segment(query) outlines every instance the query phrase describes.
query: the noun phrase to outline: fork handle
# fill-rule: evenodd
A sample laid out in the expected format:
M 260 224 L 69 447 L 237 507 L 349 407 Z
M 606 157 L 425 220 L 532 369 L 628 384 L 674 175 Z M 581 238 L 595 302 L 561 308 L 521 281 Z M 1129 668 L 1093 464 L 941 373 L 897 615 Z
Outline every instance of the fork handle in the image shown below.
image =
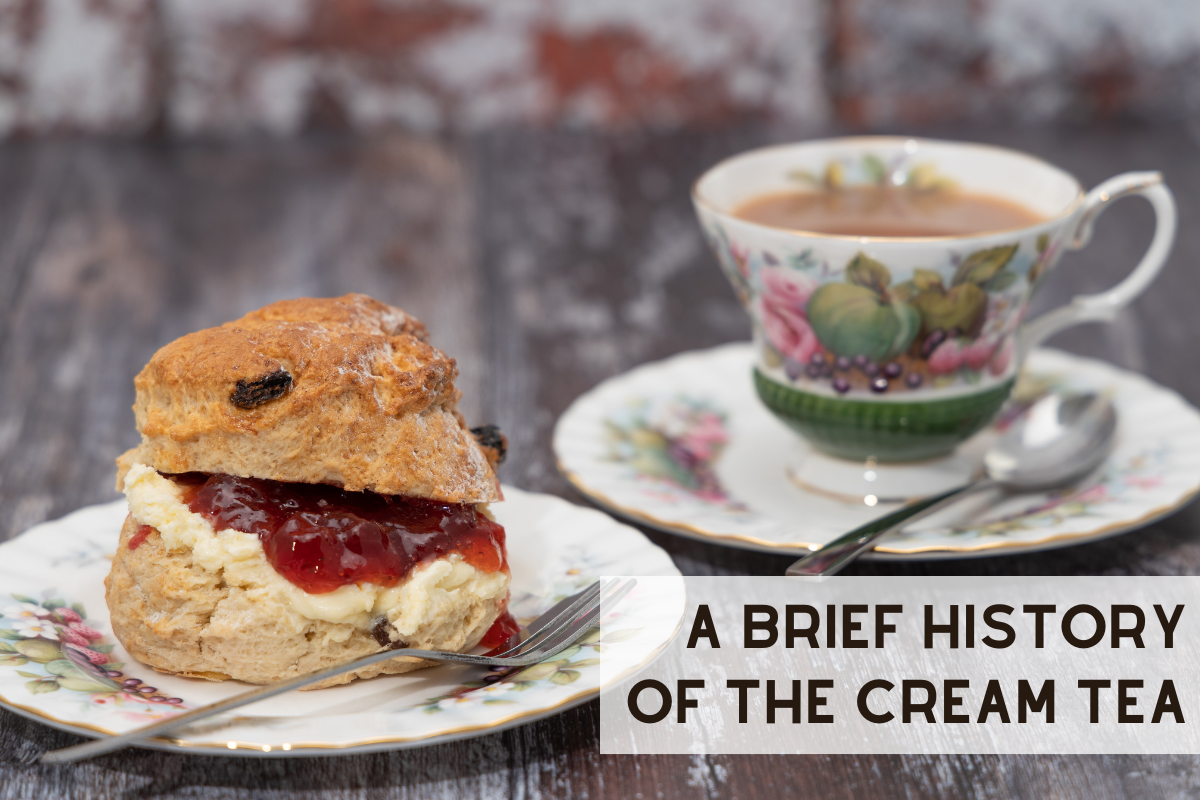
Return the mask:
M 168 732 L 206 718 L 297 689 L 383 661 L 404 656 L 482 666 L 528 666 L 559 653 L 583 635 L 600 616 L 603 609 L 610 609 L 637 584 L 635 579 L 618 586 L 611 582 L 606 588 L 598 582 L 559 602 L 522 631 L 527 637 L 515 649 L 511 647 L 517 637 L 512 637 L 500 647 L 481 655 L 407 648 L 383 650 L 357 659 L 283 681 L 263 686 L 126 733 L 46 753 L 40 758 L 43 763 L 66 763 L 107 753 Z M 545 637 L 546 625 L 557 625 L 553 636 Z M 580 614 L 581 609 L 592 606 Z
M 279 682 L 259 687 L 123 734 L 95 740 L 44 754 L 41 759 L 43 763 L 66 763 L 118 750 L 149 738 L 156 737 L 200 720 L 297 689 L 383 661 L 402 656 L 413 656 L 447 661 L 452 654 L 455 662 L 489 665 L 495 660 L 468 654 L 454 654 L 407 648 L 392 650 L 385 650 L 348 662 Z
M 986 478 L 904 507 L 888 515 L 870 522 L 845 534 L 795 562 L 785 571 L 787 576 L 830 576 L 838 573 L 865 551 L 873 548 L 880 539 L 920 519 L 931 515 L 951 505 L 966 496 L 993 488 L 996 484 L 992 479 Z

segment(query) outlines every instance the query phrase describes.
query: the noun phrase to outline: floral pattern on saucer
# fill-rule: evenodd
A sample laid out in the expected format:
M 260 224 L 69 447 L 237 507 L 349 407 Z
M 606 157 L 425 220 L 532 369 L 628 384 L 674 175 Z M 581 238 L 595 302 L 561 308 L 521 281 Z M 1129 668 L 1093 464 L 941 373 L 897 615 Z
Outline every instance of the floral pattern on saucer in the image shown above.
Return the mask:
M 951 526 L 945 530 L 952 535 L 984 539 L 1027 531 L 1052 529 L 1074 518 L 1093 517 L 1099 519 L 1104 517 L 1104 506 L 1121 502 L 1126 499 L 1128 494 L 1144 490 L 1152 491 L 1161 488 L 1165 482 L 1160 468 L 1167 455 L 1165 449 L 1160 447 L 1153 452 L 1138 456 L 1119 466 L 1115 464 L 1106 465 L 1102 478 L 1098 482 L 1048 493 L 1044 498 L 1013 513 L 1006 514 L 994 519 L 975 520 L 972 524 Z M 918 537 L 922 534 L 901 532 L 898 538 L 904 539 Z
M 817 389 L 836 393 L 897 392 L 998 384 L 1010 378 L 1016 349 L 1016 332 L 1024 316 L 1027 300 L 1065 244 L 1046 233 L 1024 238 L 1017 236 L 966 252 L 950 249 L 933 261 L 902 265 L 863 250 L 833 258 L 818 245 L 796 251 L 774 245 L 757 247 L 701 214 L 706 238 L 743 305 L 751 312 L 763 365 L 775 381 L 810 391 Z M 786 176 L 808 195 L 835 198 L 849 188 L 905 193 L 916 207 L 941 204 L 956 182 L 929 161 L 914 162 L 914 153 L 901 151 L 889 156 L 868 152 L 834 158 L 817 171 L 791 170 Z
M 616 412 L 605 421 L 611 460 L 628 466 L 630 473 L 668 496 L 678 493 L 733 511 L 745 511 L 744 505 L 730 499 L 713 468 L 729 440 L 725 414 L 704 401 L 677 395 L 671 398 L 641 399 Z
M 114 645 L 106 641 L 107 637 L 93 626 L 101 623 L 88 619 L 84 606 L 77 602 L 69 605 L 52 590 L 42 602 L 21 594 L 11 594 L 14 604 L 0 608 L 0 666 L 14 667 L 18 676 L 29 679 L 24 688 L 33 696 L 63 690 L 86 695 L 94 706 L 114 705 L 144 721 L 158 719 L 169 715 L 170 707 L 183 708 L 183 698 L 166 696 L 137 677 L 127 677 L 122 670 L 125 665 L 113 658 Z
M 736 344 L 688 353 L 643 366 L 607 381 L 578 399 L 559 420 L 553 444 L 563 473 L 584 493 L 606 508 L 665 531 L 744 548 L 793 553 L 813 548 L 887 511 L 807 493 L 786 478 L 791 466 L 811 456 L 808 446 L 760 405 L 749 379 L 754 356 L 751 344 Z M 1108 463 L 1083 484 L 1056 492 L 1005 496 L 984 509 L 968 508 L 958 518 L 934 517 L 883 543 L 870 557 L 950 557 L 989 551 L 1006 554 L 1088 541 L 1143 525 L 1180 507 L 1200 489 L 1200 414 L 1173 391 L 1107 364 L 1044 348 L 1031 355 L 1008 408 L 974 446 L 1003 430 L 1025 408 L 1049 391 L 1096 391 L 1110 395 L 1121 417 L 1117 444 Z M 615 464 L 609 455 L 609 429 L 632 408 L 663 406 L 701 409 L 725 421 L 726 437 L 709 466 L 726 499 L 715 506 L 706 494 L 672 482 L 670 491 L 661 491 L 662 471 L 632 457 Z
M 618 674 L 643 666 L 674 636 L 681 621 L 686 600 L 681 577 L 668 555 L 637 531 L 604 514 L 557 498 L 504 486 L 505 502 L 491 506 L 498 521 L 506 527 L 511 581 L 510 610 L 522 624 L 603 576 L 641 576 L 637 587 L 578 644 L 545 663 L 523 669 L 491 670 L 449 664 L 312 692 L 294 692 L 247 707 L 236 716 L 214 718 L 182 731 L 172 741 L 151 741 L 147 746 L 224 755 L 270 756 L 389 750 L 488 733 L 555 713 L 595 696 L 606 682 L 601 666 Z M 129 674 L 143 669 L 110 636 L 102 586 L 126 511 L 124 501 L 86 508 L 0 544 L 0 598 L 13 596 L 12 602 L 0 601 L 0 706 L 59 728 L 89 735 L 125 732 L 181 707 L 200 707 L 246 690 L 248 685 L 232 681 L 217 683 L 162 674 L 150 686 Z M 52 586 L 72 586 L 74 597 L 64 598 Z

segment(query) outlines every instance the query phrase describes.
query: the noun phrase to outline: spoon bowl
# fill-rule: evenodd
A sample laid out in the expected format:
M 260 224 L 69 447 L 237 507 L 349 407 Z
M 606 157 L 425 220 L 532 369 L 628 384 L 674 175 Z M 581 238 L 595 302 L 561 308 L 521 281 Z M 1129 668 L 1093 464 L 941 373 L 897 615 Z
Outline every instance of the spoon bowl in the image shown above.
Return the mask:
M 984 458 L 985 477 L 963 487 L 915 503 L 849 532 L 795 562 L 785 573 L 790 576 L 826 576 L 836 574 L 862 553 L 873 548 L 880 539 L 951 505 L 966 496 L 999 487 L 1014 492 L 1044 491 L 1073 482 L 1091 473 L 1105 461 L 1114 446 L 1117 421 L 1115 408 L 1107 398 L 1097 394 L 1088 393 L 1076 395 L 1052 394 L 1038 401 L 989 448 Z
M 984 469 L 989 478 L 1012 491 L 1036 491 L 1057 487 L 1081 478 L 1093 471 L 1109 456 L 1114 442 L 1117 419 L 1115 409 L 1107 399 L 1095 394 L 1067 395 L 1053 394 L 1035 403 L 984 455 Z

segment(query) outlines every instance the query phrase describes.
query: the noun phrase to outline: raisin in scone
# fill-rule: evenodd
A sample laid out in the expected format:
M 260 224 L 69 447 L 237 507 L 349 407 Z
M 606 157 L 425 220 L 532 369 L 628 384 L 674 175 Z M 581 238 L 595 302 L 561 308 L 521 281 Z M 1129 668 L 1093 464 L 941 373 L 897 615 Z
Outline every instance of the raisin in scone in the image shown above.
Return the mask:
M 422 323 L 399 310 L 359 294 L 333 299 L 303 299 L 276 303 L 220 327 L 189 334 L 162 348 L 136 378 L 135 415 L 142 443 L 118 459 L 118 486 L 127 496 L 130 511 L 106 586 L 114 633 L 135 658 L 161 671 L 216 680 L 277 681 L 394 646 L 461 651 L 516 629 L 505 610 L 509 583 L 504 530 L 488 514 L 486 503 L 502 499 L 493 465 L 503 455 L 504 439 L 492 428 L 469 431 L 457 410 L 456 363 L 431 345 Z M 419 659 L 397 658 L 325 682 L 317 687 L 427 666 Z

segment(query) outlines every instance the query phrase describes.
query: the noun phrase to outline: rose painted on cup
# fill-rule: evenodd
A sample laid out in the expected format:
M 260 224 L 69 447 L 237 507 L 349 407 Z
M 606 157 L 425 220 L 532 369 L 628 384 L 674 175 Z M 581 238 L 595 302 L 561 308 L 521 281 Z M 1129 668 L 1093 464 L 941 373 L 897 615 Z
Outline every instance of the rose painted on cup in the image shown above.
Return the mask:
M 784 357 L 798 364 L 809 364 L 813 355 L 822 349 L 822 345 L 814 333 L 806 315 L 806 310 L 810 297 L 820 284 L 812 277 L 775 267 L 767 267 L 762 270 L 763 291 L 760 300 L 760 310 L 764 335 L 768 343 Z
M 1073 176 L 1032 156 L 992 146 L 890 137 L 865 137 L 816 141 L 754 150 L 717 164 L 697 181 L 692 196 L 700 222 L 723 270 L 752 319 L 758 358 L 753 377 L 760 397 L 774 413 L 823 452 L 845 458 L 908 461 L 944 455 L 989 423 L 1007 399 L 1022 361 L 1034 346 L 1059 330 L 1079 322 L 1107 320 L 1144 290 L 1162 268 L 1174 238 L 1176 215 L 1173 198 L 1157 172 L 1126 173 L 1087 193 Z M 1158 214 L 1152 246 L 1127 279 L 1107 292 L 1084 297 L 1027 323 L 1029 300 L 1065 251 L 1086 245 L 1095 217 L 1115 199 L 1134 194 L 1146 197 Z M 899 232 L 809 228 L 776 220 L 769 214 L 788 213 L 789 203 L 823 224 L 835 225 L 846 208 L 856 207 L 860 224 L 873 202 L 901 221 Z M 991 225 L 981 216 L 977 230 L 962 210 L 967 202 L 1013 209 L 1013 223 Z M 958 229 L 942 232 L 926 230 L 937 213 L 959 214 Z

